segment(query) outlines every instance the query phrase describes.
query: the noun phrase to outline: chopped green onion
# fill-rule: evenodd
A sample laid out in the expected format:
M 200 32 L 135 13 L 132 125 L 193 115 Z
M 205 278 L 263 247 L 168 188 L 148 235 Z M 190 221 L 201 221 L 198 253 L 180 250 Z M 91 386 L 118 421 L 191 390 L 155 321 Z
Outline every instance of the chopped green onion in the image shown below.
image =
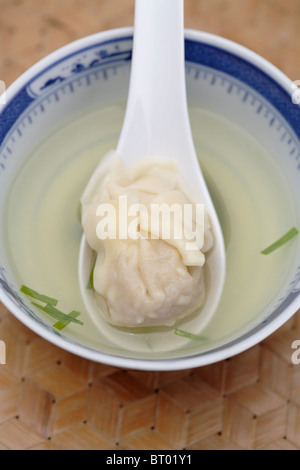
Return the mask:
M 68 324 L 72 322 L 72 320 L 67 320 L 63 321 L 65 322 L 59 321 L 53 325 L 53 327 L 59 330 L 61 330 L 67 326 Z M 76 311 L 72 311 L 67 315 L 68 317 L 77 318 L 80 314 L 80 312 Z
M 31 303 L 57 320 L 65 324 L 67 323 L 73 322 L 78 324 L 83 325 L 83 323 L 75 318 L 65 314 L 52 305 L 50 304 L 45 305 L 47 306 L 43 306 L 37 303 L 33 302 Z
M 86 288 L 90 290 L 93 289 L 94 285 L 94 270 L 97 258 L 97 256 L 96 256 L 94 261 L 92 267 L 89 278 Z
M 209 338 L 202 336 L 193 334 L 183 330 L 175 328 L 174 333 L 180 336 L 197 341 L 201 341 L 201 342 L 209 340 L 207 339 Z
M 283 245 L 289 241 L 295 236 L 298 234 L 298 230 L 294 227 L 293 228 L 289 230 L 289 231 L 276 241 L 272 244 L 263 250 L 262 249 L 261 253 L 266 255 L 272 252 Z
M 33 298 L 42 302 L 46 304 L 45 306 L 35 302 L 31 302 L 32 304 L 51 316 L 57 320 L 59 320 L 52 326 L 57 329 L 61 330 L 65 327 L 71 322 L 82 325 L 84 324 L 76 318 L 81 314 L 77 311 L 72 311 L 68 314 L 65 314 L 59 310 L 55 307 L 59 301 L 55 299 L 41 294 L 31 289 L 26 286 L 22 285 L 20 291 Z
M 55 299 L 44 295 L 40 294 L 32 289 L 24 285 L 22 285 L 20 289 L 20 291 L 31 297 L 35 299 L 54 306 L 57 305 L 58 302 L 59 301 Z

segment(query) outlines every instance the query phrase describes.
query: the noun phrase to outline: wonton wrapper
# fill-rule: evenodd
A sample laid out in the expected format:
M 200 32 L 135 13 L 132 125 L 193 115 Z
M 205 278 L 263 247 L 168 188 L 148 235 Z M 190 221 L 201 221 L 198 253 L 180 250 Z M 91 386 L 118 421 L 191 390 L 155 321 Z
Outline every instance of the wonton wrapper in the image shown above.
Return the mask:
M 109 323 L 124 327 L 130 327 L 173 324 L 180 318 L 193 312 L 203 303 L 205 296 L 203 267 L 205 262 L 205 253 L 213 246 L 213 239 L 207 214 L 203 212 L 202 223 L 197 225 L 199 238 L 197 251 L 186 249 L 186 243 L 190 243 L 190 237 L 178 240 L 171 231 L 169 239 L 162 239 L 162 232 L 151 223 L 151 205 L 156 204 L 191 204 L 186 188 L 180 178 L 176 165 L 168 160 L 153 160 L 126 167 L 116 153 L 111 151 L 102 161 L 89 182 L 81 199 L 82 207 L 82 223 L 87 242 L 98 255 L 94 270 L 94 290 L 100 309 L 105 315 Z M 97 224 L 101 218 L 95 214 L 100 204 L 111 204 L 118 218 L 122 209 L 119 197 L 127 196 L 128 206 L 132 203 L 143 205 L 147 210 L 148 220 L 141 213 L 137 219 L 140 237 L 136 240 L 128 239 L 100 239 L 97 234 Z M 195 219 L 194 224 L 190 229 L 195 230 Z M 116 224 L 117 234 L 120 227 Z

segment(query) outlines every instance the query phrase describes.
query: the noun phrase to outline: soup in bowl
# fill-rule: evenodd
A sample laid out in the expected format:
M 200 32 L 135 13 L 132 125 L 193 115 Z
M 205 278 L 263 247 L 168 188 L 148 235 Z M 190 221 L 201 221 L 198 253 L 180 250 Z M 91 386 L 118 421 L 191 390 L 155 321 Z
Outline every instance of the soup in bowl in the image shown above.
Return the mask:
M 123 28 L 92 35 L 65 46 L 39 62 L 20 77 L 6 92 L 0 116 L 0 299 L 21 322 L 47 340 L 79 356 L 114 366 L 145 370 L 171 370 L 197 367 L 218 361 L 239 353 L 259 342 L 285 323 L 300 308 L 300 238 L 296 235 L 300 225 L 300 110 L 294 95 L 296 89 L 287 77 L 267 61 L 240 45 L 211 34 L 190 30 L 185 31 L 185 55 L 187 92 L 191 125 L 198 158 L 221 223 L 226 247 L 226 278 L 222 296 L 214 316 L 204 328 L 200 328 L 199 314 L 180 319 L 176 325 L 151 328 L 120 328 L 110 324 L 101 316 L 96 324 L 87 311 L 80 292 L 78 277 L 78 260 L 82 230 L 80 211 L 80 198 L 92 173 L 106 153 L 116 148 L 124 116 L 129 83 L 133 28 Z M 267 254 L 262 251 L 292 229 L 295 236 L 286 239 Z

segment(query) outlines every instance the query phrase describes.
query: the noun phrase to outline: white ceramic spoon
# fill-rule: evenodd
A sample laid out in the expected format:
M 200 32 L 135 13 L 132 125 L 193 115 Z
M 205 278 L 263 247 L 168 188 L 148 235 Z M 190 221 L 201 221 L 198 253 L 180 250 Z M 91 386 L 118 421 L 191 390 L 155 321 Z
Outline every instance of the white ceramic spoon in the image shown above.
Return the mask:
M 209 254 L 207 263 L 209 268 L 209 286 L 207 299 L 201 313 L 201 327 L 204 327 L 214 314 L 222 292 L 225 275 L 225 253 L 223 237 L 219 222 L 197 159 L 190 126 L 186 94 L 184 47 L 184 15 L 183 0 L 135 0 L 135 17 L 133 51 L 129 92 L 125 117 L 118 145 L 116 150 L 126 164 L 132 164 L 144 158 L 156 156 L 176 160 L 181 175 L 193 194 L 195 202 L 204 203 L 212 225 L 214 237 L 214 247 Z M 81 244 L 79 262 L 79 276 L 81 292 L 88 311 L 95 323 L 99 325 L 99 313 L 91 290 L 86 289 L 87 281 L 91 269 L 92 253 L 83 236 Z

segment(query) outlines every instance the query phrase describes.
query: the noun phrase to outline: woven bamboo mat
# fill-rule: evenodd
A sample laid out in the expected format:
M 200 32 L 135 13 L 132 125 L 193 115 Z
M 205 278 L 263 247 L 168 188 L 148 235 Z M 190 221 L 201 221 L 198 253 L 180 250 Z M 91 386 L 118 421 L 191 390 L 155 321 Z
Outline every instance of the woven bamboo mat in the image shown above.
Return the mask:
M 118 369 L 80 358 L 57 348 L 30 331 L 1 306 L 0 311 L 0 338 L 5 339 L 7 364 L 0 366 L 0 449 L 78 449 L 149 449 L 153 450 L 204 449 L 300 449 L 300 365 L 294 365 L 291 360 L 293 340 L 300 338 L 300 312 L 278 331 L 260 344 L 237 356 L 210 366 L 188 370 L 172 372 L 148 372 Z
M 6 365 L 0 365 L 0 449 L 157 449 L 300 449 L 300 366 L 292 363 L 292 342 L 300 338 L 300 312 L 269 338 L 240 355 L 207 367 L 176 372 L 144 372 L 119 369 L 95 363 L 72 355 L 50 344 L 30 331 L 17 320 L 0 303 L 0 337 L 6 344 Z M 110 28 L 132 25 L 133 21 L 134 0 L 0 0 L 0 78 L 8 85 L 31 65 L 52 51 L 79 37 Z M 299 55 L 300 51 L 299 31 L 300 9 L 299 0 L 185 0 L 185 26 L 215 33 L 236 41 L 254 50 L 275 64 L 294 80 L 300 79 Z

